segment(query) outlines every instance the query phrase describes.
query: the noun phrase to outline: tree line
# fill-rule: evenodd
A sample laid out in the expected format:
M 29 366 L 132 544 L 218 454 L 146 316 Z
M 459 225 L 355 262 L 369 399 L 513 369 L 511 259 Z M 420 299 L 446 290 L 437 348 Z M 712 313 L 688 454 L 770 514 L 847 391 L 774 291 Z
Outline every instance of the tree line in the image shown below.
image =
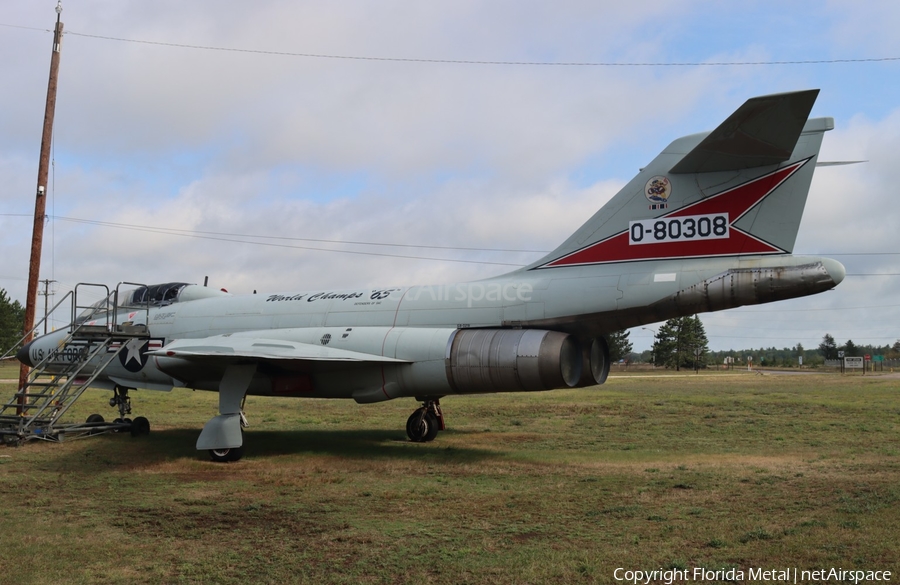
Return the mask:
M 900 340 L 891 345 L 856 344 L 849 338 L 845 343 L 838 345 L 833 336 L 826 332 L 817 348 L 806 349 L 800 342 L 791 347 L 776 348 L 776 346 L 714 352 L 710 353 L 716 363 L 724 363 L 726 357 L 734 358 L 738 363 L 746 365 L 748 356 L 752 358 L 752 364 L 767 367 L 795 367 L 800 365 L 814 367 L 824 365 L 826 360 L 838 360 L 842 351 L 845 357 L 882 356 L 886 359 L 900 359 Z
M 638 354 L 632 352 L 627 331 L 618 331 L 609 337 L 611 358 L 614 362 L 623 359 L 633 362 L 651 363 L 657 366 L 675 370 L 701 368 L 730 362 L 746 366 L 749 358 L 753 365 L 768 367 L 795 367 L 800 365 L 812 367 L 824 365 L 826 360 L 838 360 L 842 351 L 844 357 L 883 356 L 885 360 L 900 359 L 900 339 L 892 345 L 855 344 L 850 338 L 840 346 L 831 334 L 826 333 L 818 347 L 807 349 L 800 343 L 790 347 L 764 347 L 710 352 L 704 327 L 698 316 L 675 318 L 667 321 L 655 332 L 653 347 Z

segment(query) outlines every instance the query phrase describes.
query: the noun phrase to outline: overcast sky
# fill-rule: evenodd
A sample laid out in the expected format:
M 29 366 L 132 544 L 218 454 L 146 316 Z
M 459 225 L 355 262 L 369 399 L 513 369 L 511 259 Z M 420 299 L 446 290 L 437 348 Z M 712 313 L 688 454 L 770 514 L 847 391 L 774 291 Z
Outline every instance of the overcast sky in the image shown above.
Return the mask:
M 63 293 L 79 282 L 204 282 L 239 293 L 453 282 L 487 277 L 531 261 L 559 244 L 674 138 L 713 128 L 750 96 L 809 88 L 822 89 L 812 115 L 835 117 L 836 129 L 826 134 L 820 160 L 867 160 L 865 164 L 817 169 L 794 253 L 832 256 L 845 264 L 849 276 L 836 290 L 809 298 L 702 315 L 712 349 L 817 346 L 825 333 L 860 344 L 890 344 L 900 338 L 900 206 L 897 202 L 900 162 L 900 2 L 846 2 L 596 1 L 391 1 L 207 0 L 177 1 L 69 0 L 62 3 L 65 23 L 41 278 L 57 280 L 53 290 Z M 1 91 L 0 96 L 0 286 L 24 305 L 42 123 L 56 0 L 6 0 L 0 6 Z M 652 333 L 637 328 L 630 336 L 637 351 L 650 348 Z M 538 62 L 543 65 L 454 63 L 445 61 Z M 770 64 L 777 61 L 821 61 L 815 64 Z

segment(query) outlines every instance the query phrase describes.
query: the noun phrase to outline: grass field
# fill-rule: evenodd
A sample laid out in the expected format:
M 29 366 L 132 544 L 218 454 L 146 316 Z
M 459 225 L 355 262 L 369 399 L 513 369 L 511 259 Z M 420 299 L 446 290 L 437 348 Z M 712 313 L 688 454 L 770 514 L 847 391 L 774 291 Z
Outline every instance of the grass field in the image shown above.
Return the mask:
M 201 426 L 216 413 L 216 394 L 175 389 L 172 393 L 133 392 L 135 415 L 147 415 L 154 429 L 150 436 L 110 435 L 58 444 L 33 443 L 17 448 L 0 448 L 0 574 L 6 583 L 616 583 L 613 570 L 767 568 L 891 570 L 895 581 L 900 570 L 900 379 L 831 375 L 763 376 L 732 373 L 714 375 L 622 376 L 598 388 L 544 393 L 447 398 L 443 404 L 450 428 L 428 445 L 407 442 L 403 428 L 416 403 L 410 400 L 363 406 L 347 401 L 248 398 L 245 459 L 233 464 L 215 464 L 193 448 Z M 79 419 L 95 411 L 112 418 L 107 392 L 91 391 L 76 406 Z

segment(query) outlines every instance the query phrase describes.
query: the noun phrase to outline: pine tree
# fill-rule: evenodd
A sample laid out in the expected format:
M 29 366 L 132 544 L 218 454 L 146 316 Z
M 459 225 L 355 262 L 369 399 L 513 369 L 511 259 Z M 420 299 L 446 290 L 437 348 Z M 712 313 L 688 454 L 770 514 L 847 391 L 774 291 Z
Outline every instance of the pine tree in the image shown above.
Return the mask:
M 630 332 L 626 330 L 622 330 L 611 333 L 607 338 L 610 354 L 610 359 L 613 363 L 626 358 L 632 352 L 633 346 L 629 340 Z
M 708 342 L 703 325 L 698 316 L 669 319 L 661 326 L 656 336 L 653 348 L 655 365 L 661 365 L 679 370 L 683 367 L 692 368 L 696 362 L 697 367 L 705 367 L 708 350 Z
M 10 301 L 5 289 L 0 288 L 0 355 L 11 349 L 16 342 L 22 337 L 22 329 L 24 322 L 24 307 L 17 301 Z
M 702 322 L 698 315 L 691 317 L 685 317 L 688 333 L 686 338 L 687 360 L 687 365 L 694 364 L 697 369 L 706 367 L 707 354 L 709 353 L 708 340 Z
M 677 347 L 677 341 L 678 337 L 677 326 L 678 319 L 670 319 L 661 326 L 656 334 L 654 343 L 652 348 L 654 365 L 657 366 L 674 367 L 678 370 Z
M 838 359 L 838 349 L 835 340 L 830 334 L 826 333 L 823 338 L 818 348 L 819 351 L 826 360 Z
M 805 350 L 802 344 L 798 342 L 798 343 L 793 349 L 794 357 L 795 359 L 788 365 L 793 365 L 795 362 L 801 365 L 805 358 Z

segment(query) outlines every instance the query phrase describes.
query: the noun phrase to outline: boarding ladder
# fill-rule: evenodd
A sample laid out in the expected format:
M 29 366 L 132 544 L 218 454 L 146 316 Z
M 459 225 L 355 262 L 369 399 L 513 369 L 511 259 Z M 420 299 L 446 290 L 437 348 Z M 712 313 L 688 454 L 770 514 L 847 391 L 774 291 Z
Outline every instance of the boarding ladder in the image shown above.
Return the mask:
M 80 283 L 60 300 L 35 329 L 66 301 L 70 303 L 71 317 L 67 335 L 59 342 L 57 351 L 50 352 L 32 368 L 25 383 L 0 410 L 0 436 L 5 444 L 18 444 L 35 439 L 58 441 L 112 431 L 127 430 L 131 422 L 104 422 L 101 417 L 91 417 L 84 423 L 63 423 L 59 421 L 103 371 L 127 346 L 132 339 L 147 339 L 149 335 L 146 325 L 117 324 L 119 289 L 125 283 L 121 283 L 112 294 L 105 285 Z M 88 288 L 101 287 L 105 292 L 105 300 L 88 306 L 79 305 L 78 294 Z M 26 335 L 6 354 L 12 354 L 28 336 Z

